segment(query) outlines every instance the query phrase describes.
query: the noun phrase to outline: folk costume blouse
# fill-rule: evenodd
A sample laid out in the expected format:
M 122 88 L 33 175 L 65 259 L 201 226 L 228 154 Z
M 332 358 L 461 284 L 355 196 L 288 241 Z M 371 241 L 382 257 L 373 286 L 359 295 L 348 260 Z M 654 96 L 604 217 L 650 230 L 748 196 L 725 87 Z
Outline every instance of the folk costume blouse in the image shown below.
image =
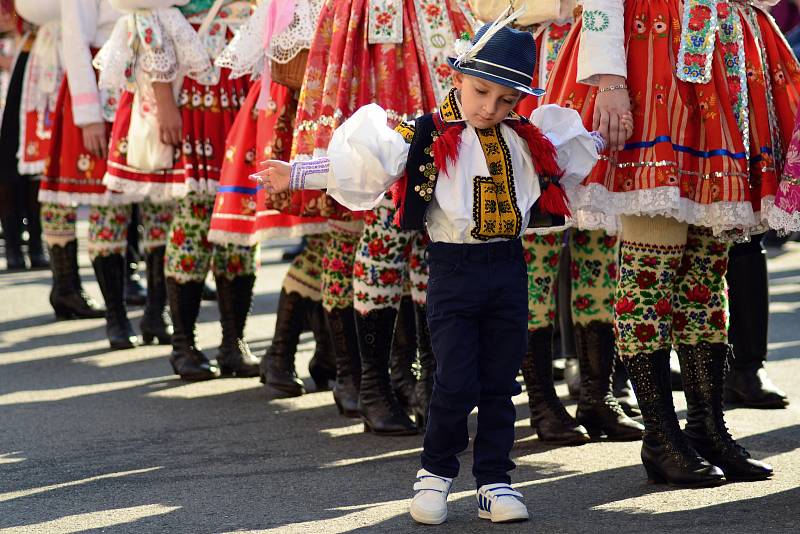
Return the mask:
M 478 130 L 467 124 L 461 133 L 459 155 L 435 180 L 430 187 L 417 193 L 431 196 L 426 215 L 427 230 L 433 242 L 474 244 L 519 237 L 528 225 L 530 211 L 540 194 L 539 180 L 527 145 L 505 121 L 492 129 Z M 414 123 L 405 123 L 396 130 L 387 127 L 387 112 L 374 103 L 360 108 L 334 132 L 325 158 L 302 164 L 306 172 L 302 186 L 307 189 L 326 189 L 330 196 L 351 210 L 370 210 L 379 203 L 388 189 L 404 175 L 414 130 Z M 587 132 L 576 111 L 552 105 L 538 108 L 530 119 L 553 144 L 558 152 L 558 164 L 564 172 L 561 182 L 567 188 L 583 179 L 591 170 L 598 156 L 594 138 Z M 445 122 L 465 122 L 455 90 L 452 90 L 437 111 Z M 506 120 L 517 121 L 522 119 L 512 112 Z

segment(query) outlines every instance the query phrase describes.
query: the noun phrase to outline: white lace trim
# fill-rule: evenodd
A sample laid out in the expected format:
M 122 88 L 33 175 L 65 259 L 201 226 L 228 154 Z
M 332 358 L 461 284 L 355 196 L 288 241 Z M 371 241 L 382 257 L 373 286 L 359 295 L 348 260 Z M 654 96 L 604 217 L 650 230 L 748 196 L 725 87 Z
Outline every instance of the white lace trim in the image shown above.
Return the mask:
M 187 178 L 177 183 L 160 183 L 131 180 L 112 175 L 107 173 L 104 177 L 103 182 L 106 187 L 122 196 L 130 198 L 146 198 L 155 203 L 163 203 L 183 198 L 190 192 L 202 193 L 216 195 L 219 181 L 204 179 L 199 180 Z
M 45 160 L 41 160 L 32 162 L 25 161 L 20 158 L 18 161 L 18 171 L 20 175 L 39 175 L 43 174 L 45 167 Z
M 774 229 L 781 234 L 787 234 L 800 231 L 800 211 L 796 211 L 792 213 L 788 213 L 777 205 L 773 205 L 768 211 L 767 218 L 770 227 Z
M 693 225 L 708 227 L 718 236 L 729 234 L 754 234 L 764 230 L 767 220 L 767 213 L 774 208 L 774 197 L 766 197 L 761 200 L 761 212 L 754 212 L 749 202 L 716 202 L 712 204 L 700 204 L 681 197 L 678 188 L 671 186 L 626 192 L 610 192 L 600 184 L 591 184 L 587 186 L 578 186 L 567 191 L 578 228 L 587 229 L 602 229 L 611 234 L 619 232 L 619 215 L 662 215 Z
M 287 63 L 303 50 L 309 48 L 314 37 L 318 17 L 324 0 L 297 0 L 293 19 L 289 27 L 272 38 L 268 51 L 264 49 L 264 39 L 266 20 L 270 2 L 262 2 L 249 19 L 242 27 L 227 47 L 219 55 L 214 63 L 218 67 L 231 69 L 231 78 L 237 78 L 248 75 L 256 77 L 262 72 L 267 60 L 273 60 L 279 63 Z
M 323 233 L 328 230 L 328 223 L 301 223 L 293 226 L 279 226 L 261 229 L 249 234 L 212 229 L 208 234 L 208 240 L 213 243 L 222 244 L 230 244 L 249 247 L 258 244 L 263 241 L 273 239 L 280 239 L 301 237 Z
M 141 202 L 145 197 L 137 196 L 120 195 L 108 190 L 104 193 L 76 193 L 64 191 L 52 191 L 40 189 L 38 199 L 42 203 L 49 203 L 65 206 L 89 205 L 96 206 L 122 205 L 132 203 Z

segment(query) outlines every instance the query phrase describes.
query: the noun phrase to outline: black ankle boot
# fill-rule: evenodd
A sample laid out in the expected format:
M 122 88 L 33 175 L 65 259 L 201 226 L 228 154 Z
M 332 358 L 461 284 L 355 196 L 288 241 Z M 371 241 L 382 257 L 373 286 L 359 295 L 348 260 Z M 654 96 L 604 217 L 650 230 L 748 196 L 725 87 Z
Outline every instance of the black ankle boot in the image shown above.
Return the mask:
M 581 445 L 591 440 L 585 428 L 570 416 L 557 396 L 553 382 L 552 357 L 552 326 L 528 332 L 528 350 L 522 365 L 522 372 L 528 393 L 531 416 L 531 426 L 535 428 L 541 441 L 564 445 Z
M 351 418 L 359 418 L 358 403 L 361 374 L 361 364 L 358 345 L 358 338 L 356 330 L 354 308 L 352 306 L 345 308 L 335 308 L 329 311 L 325 310 L 325 315 L 332 341 L 336 364 L 336 380 L 332 391 L 334 400 L 340 414 Z
M 402 408 L 392 390 L 389 374 L 389 362 L 392 343 L 392 333 L 395 329 L 397 312 L 393 307 L 373 310 L 364 315 L 356 314 L 356 322 L 361 360 L 362 371 L 358 405 L 358 410 L 365 426 L 365 430 L 381 435 L 411 435 L 417 433 L 417 428 Z
M 288 293 L 282 289 L 279 297 L 275 329 L 272 340 L 263 357 L 260 364 L 260 379 L 267 389 L 269 396 L 273 398 L 292 397 L 303 395 L 305 391 L 303 383 L 298 377 L 295 368 L 295 356 L 300 335 L 303 329 L 303 323 L 305 308 L 308 304 L 307 299 L 295 292 Z
M 166 307 L 167 300 L 164 267 L 165 246 L 160 246 L 147 253 L 145 257 L 147 281 L 147 297 L 143 317 L 140 324 L 144 344 L 151 344 L 155 338 L 159 344 L 170 345 L 173 332 L 172 322 Z
M 222 329 L 222 338 L 217 357 L 217 362 L 223 376 L 246 377 L 256 377 L 260 375 L 259 359 L 252 354 L 244 337 L 244 333 L 247 317 L 250 311 L 255 280 L 255 274 L 233 277 L 232 279 L 221 277 L 216 278 L 218 297 L 218 304 Z
M 665 483 L 673 486 L 686 487 L 703 487 L 716 485 L 723 482 L 723 472 L 703 459 L 691 446 L 680 429 L 672 397 L 669 362 L 670 356 L 669 350 L 664 349 L 653 353 L 642 353 L 624 360 L 638 400 L 645 426 L 641 456 L 650 483 Z
M 587 429 L 591 437 L 598 438 L 604 435 L 610 440 L 623 441 L 637 441 L 641 439 L 644 427 L 627 416 L 613 395 L 611 389 L 611 382 L 615 360 L 615 338 L 612 324 L 598 321 L 594 321 L 586 325 L 575 324 L 576 348 L 581 370 L 580 393 L 576 416 L 576 420 Z
M 690 443 L 703 458 L 722 469 L 728 481 L 737 481 L 762 480 L 771 477 L 774 471 L 770 465 L 751 458 L 748 452 L 733 439 L 725 425 L 723 409 L 723 388 L 730 350 L 728 344 L 712 344 L 704 342 L 694 346 L 679 345 L 678 350 L 683 376 L 684 393 L 687 401 L 687 421 L 684 432 Z
M 615 360 L 614 371 L 612 378 L 612 392 L 622 408 L 629 417 L 640 417 L 641 414 L 636 397 L 633 391 L 633 387 L 628 377 L 627 371 L 622 361 L 617 356 Z
M 423 433 L 427 426 L 428 409 L 430 404 L 436 370 L 436 362 L 431 344 L 430 333 L 428 328 L 425 305 L 415 304 L 415 314 L 419 360 L 419 371 L 414 394 L 413 412 L 418 429 Z
M 220 372 L 216 365 L 212 364 L 202 352 L 196 348 L 195 333 L 196 322 L 200 310 L 203 287 L 203 283 L 190 281 L 181 284 L 175 279 L 166 277 L 167 294 L 174 330 L 172 337 L 172 351 L 169 359 L 174 372 L 187 381 L 201 381 L 213 379 L 220 377 Z
M 734 356 L 731 369 L 727 377 L 725 387 L 725 402 L 753 408 L 785 408 L 789 403 L 787 396 L 769 378 L 763 366 L 767 358 L 769 313 L 768 278 L 766 253 L 755 235 L 751 242 L 733 245 L 730 252 L 727 275 L 729 290 L 730 323 L 729 336 Z
M 400 405 L 407 411 L 415 403 L 413 398 L 416 382 L 413 366 L 417 358 L 417 336 L 415 322 L 414 304 L 410 297 L 404 297 L 401 301 L 393 336 L 389 363 L 389 371 L 392 389 Z
M 325 314 L 321 302 L 308 300 L 307 315 L 307 322 L 313 334 L 315 341 L 315 347 L 314 354 L 309 363 L 309 372 L 317 391 L 323 391 L 330 390 L 336 379 L 336 365 L 331 336 L 325 318 Z
M 106 331 L 111 348 L 116 350 L 133 348 L 139 345 L 139 340 L 128 318 L 124 297 L 125 261 L 124 256 L 120 254 L 113 254 L 106 256 L 97 256 L 92 263 L 98 283 L 102 292 L 106 306 Z
M 77 256 L 78 252 L 77 241 L 73 240 L 63 246 L 54 245 L 50 248 L 51 266 L 53 281 L 49 299 L 51 304 L 58 319 L 78 319 L 101 318 L 105 316 L 105 309 L 84 292 L 80 279 Z

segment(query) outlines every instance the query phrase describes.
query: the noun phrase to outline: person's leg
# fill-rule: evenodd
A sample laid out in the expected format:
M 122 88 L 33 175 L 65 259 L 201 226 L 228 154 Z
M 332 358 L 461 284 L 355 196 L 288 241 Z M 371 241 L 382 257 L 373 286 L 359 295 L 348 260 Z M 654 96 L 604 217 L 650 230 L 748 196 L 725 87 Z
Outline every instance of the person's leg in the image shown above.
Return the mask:
M 24 177 L 24 196 L 23 201 L 25 205 L 26 220 L 29 237 L 28 244 L 28 255 L 31 268 L 49 268 L 49 262 L 44 253 L 42 237 L 41 214 L 41 206 L 38 200 L 39 181 L 30 177 Z
M 569 245 L 571 252 L 570 278 L 572 282 L 571 312 L 575 328 L 576 351 L 580 364 L 580 393 L 576 417 L 577 421 L 585 427 L 593 437 L 605 436 L 614 440 L 640 440 L 643 426 L 627 416 L 612 393 L 611 384 L 616 355 L 613 325 L 613 302 L 617 276 L 617 261 L 619 249 L 616 237 L 608 235 L 602 231 L 589 231 L 573 229 L 570 234 Z
M 715 238 L 709 229 L 690 226 L 686 249 L 676 283 L 676 290 L 673 300 L 673 314 L 676 319 L 673 329 L 673 341 L 679 356 L 687 407 L 687 421 L 684 433 L 694 448 L 708 461 L 722 469 L 728 481 L 765 479 L 772 475 L 771 466 L 752 459 L 746 451 L 734 441 L 725 424 L 723 410 L 723 387 L 730 354 L 727 333 L 727 291 L 725 275 L 727 270 L 729 245 Z
M 46 203 L 42 205 L 41 220 L 44 238 L 49 248 L 53 278 L 53 283 L 50 295 L 50 302 L 58 319 L 85 318 L 103 318 L 106 310 L 84 292 L 79 274 L 78 257 L 78 248 L 76 232 L 77 209 L 75 207 Z
M 427 261 L 425 257 L 425 250 L 429 243 L 429 239 L 425 233 L 418 233 L 413 241 L 409 261 L 411 288 L 411 297 L 413 302 L 416 328 L 418 360 L 418 375 L 413 398 L 414 402 L 412 408 L 417 426 L 421 431 L 425 430 L 429 405 L 432 392 L 436 368 L 436 362 L 431 343 L 430 333 L 427 321 L 427 294 L 429 279 L 429 270 Z
M 138 272 L 138 265 L 141 255 L 141 248 L 140 223 L 144 224 L 142 210 L 139 204 L 134 204 L 132 207 L 131 215 L 127 230 L 127 244 L 125 252 L 126 267 L 125 292 L 126 304 L 133 306 L 138 306 L 145 305 L 147 296 L 145 287 L 142 284 L 141 278 Z
M 18 200 L 18 191 L 21 180 L 19 176 L 10 176 L 0 180 L 0 222 L 3 228 L 5 244 L 6 269 L 10 271 L 22 270 L 26 268 L 26 264 L 22 251 L 22 244 L 23 216 L 19 209 Z
M 106 306 L 106 332 L 112 349 L 128 349 L 139 345 L 139 340 L 128 318 L 124 295 L 125 280 L 127 273 L 125 255 L 127 226 L 131 215 L 131 204 L 124 205 L 91 206 L 89 214 L 89 228 L 88 251 Z
M 145 255 L 147 286 L 145 307 L 143 316 L 140 326 L 145 344 L 149 344 L 155 339 L 161 344 L 170 344 L 173 329 L 167 308 L 166 284 L 164 270 L 167 237 L 175 208 L 175 203 L 155 204 L 146 200 L 138 206 L 142 224 L 143 234 L 141 238 Z M 130 241 L 127 248 L 130 249 Z
M 213 245 L 213 270 L 217 288 L 222 338 L 217 357 L 217 361 L 223 376 L 250 377 L 259 376 L 259 359 L 252 354 L 244 336 L 246 321 L 252 305 L 253 292 L 260 255 L 260 246 L 222 245 Z
M 340 414 L 354 418 L 359 417 L 358 402 L 361 374 L 361 367 L 354 307 L 353 280 L 353 269 L 355 250 L 363 230 L 362 221 L 349 222 L 335 221 L 331 220 L 325 254 L 322 260 L 322 303 L 332 340 L 336 363 L 336 382 L 333 389 L 333 397 Z
M 219 370 L 196 346 L 196 323 L 200 309 L 204 283 L 211 261 L 211 244 L 207 241 L 208 221 L 211 214 L 210 205 L 213 201 L 213 197 L 192 193 L 177 201 L 173 219 L 170 227 L 165 255 L 165 275 L 169 307 L 174 329 L 170 362 L 175 373 L 185 380 L 194 381 L 213 379 L 220 376 Z
M 725 401 L 754 408 L 785 408 L 788 404 L 788 397 L 769 378 L 764 367 L 767 356 L 769 313 L 769 288 L 766 252 L 762 246 L 760 236 L 753 236 L 749 242 L 732 245 L 729 255 L 728 271 L 726 276 L 729 288 L 729 298 L 730 320 L 729 337 L 734 357 L 725 387 Z
M 623 216 L 620 253 L 621 263 L 615 301 L 615 329 L 617 337 L 617 348 L 626 365 L 638 399 L 645 427 L 641 456 L 650 481 L 683 486 L 701 486 L 717 484 L 722 480 L 722 472 L 702 459 L 691 447 L 681 431 L 675 411 L 670 384 L 669 356 L 672 339 L 672 328 L 681 328 L 680 318 L 673 314 L 673 299 L 678 271 L 681 265 L 687 238 L 687 225 L 667 217 Z
M 358 409 L 367 429 L 378 434 L 393 435 L 404 435 L 416 433 L 417 429 L 399 402 L 392 389 L 389 371 L 391 354 L 396 341 L 395 328 L 406 281 L 408 268 L 408 255 L 415 232 L 400 231 L 393 222 L 395 211 L 391 200 L 385 200 L 365 216 L 365 224 L 355 252 L 355 262 L 353 268 L 353 284 L 355 316 L 361 365 L 361 378 Z
M 562 232 L 543 235 L 525 234 L 522 239 L 524 256 L 527 267 L 528 337 L 528 349 L 521 367 L 528 394 L 531 417 L 530 421 L 540 440 L 556 444 L 577 445 L 588 442 L 590 438 L 587 432 L 566 410 L 556 394 L 553 375 L 553 326 L 556 318 L 555 289 L 562 245 Z

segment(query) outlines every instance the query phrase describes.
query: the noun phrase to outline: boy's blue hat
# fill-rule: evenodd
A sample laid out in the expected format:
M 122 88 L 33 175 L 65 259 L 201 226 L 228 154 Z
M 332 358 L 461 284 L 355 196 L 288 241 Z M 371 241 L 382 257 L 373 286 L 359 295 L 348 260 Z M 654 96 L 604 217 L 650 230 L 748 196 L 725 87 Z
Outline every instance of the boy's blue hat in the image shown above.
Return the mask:
M 536 96 L 541 96 L 546 92 L 538 88 L 531 88 L 536 62 L 537 52 L 534 38 L 530 33 L 509 28 L 505 25 L 521 13 L 517 12 L 505 19 L 486 24 L 480 28 L 471 42 L 471 49 L 457 57 L 449 57 L 448 62 L 453 68 L 465 74 L 474 76 Z

